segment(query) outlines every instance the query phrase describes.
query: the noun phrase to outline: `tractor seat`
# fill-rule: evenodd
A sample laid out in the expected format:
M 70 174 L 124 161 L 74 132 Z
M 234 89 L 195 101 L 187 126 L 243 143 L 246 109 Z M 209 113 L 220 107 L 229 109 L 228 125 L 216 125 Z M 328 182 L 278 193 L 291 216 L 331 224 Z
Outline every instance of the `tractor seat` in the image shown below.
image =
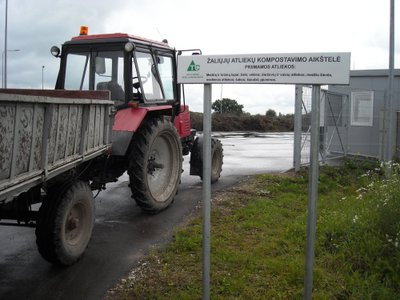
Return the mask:
M 125 95 L 124 91 L 120 85 L 115 81 L 111 80 L 113 81 L 103 82 L 99 82 L 96 87 L 96 90 L 109 90 L 111 93 L 111 100 L 117 100 L 124 101 L 125 99 Z

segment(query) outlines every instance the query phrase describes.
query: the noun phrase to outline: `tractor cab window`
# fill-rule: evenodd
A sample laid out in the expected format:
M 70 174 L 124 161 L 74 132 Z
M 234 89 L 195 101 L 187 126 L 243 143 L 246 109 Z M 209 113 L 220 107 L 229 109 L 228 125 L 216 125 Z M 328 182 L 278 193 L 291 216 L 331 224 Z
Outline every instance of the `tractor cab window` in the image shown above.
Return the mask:
M 65 89 L 76 90 L 89 90 L 89 70 L 88 72 L 89 66 L 90 56 L 88 52 L 84 52 L 82 53 L 74 53 L 68 54 L 66 68 L 64 87 Z
M 141 81 L 145 100 L 149 101 L 160 100 L 164 98 L 162 93 L 160 80 L 158 76 L 156 63 L 155 65 L 153 58 L 151 53 L 136 52 L 136 58 L 138 69 L 137 71 L 133 66 L 133 79 L 133 86 L 136 87 L 135 82 Z
M 94 65 L 94 86 L 96 90 L 109 90 L 111 94 L 111 99 L 115 101 L 125 101 L 124 82 L 124 60 L 123 53 L 118 51 L 105 51 L 95 53 L 93 61 Z
M 137 70 L 134 61 L 132 65 L 133 86 L 136 91 L 134 91 L 134 95 L 139 93 L 140 82 L 141 82 L 144 95 L 144 101 L 153 102 L 164 102 L 174 99 L 173 80 L 173 64 L 172 57 L 159 55 L 153 55 L 148 52 L 136 52 L 135 55 L 137 66 Z
M 174 98 L 173 85 L 173 76 L 172 59 L 171 57 L 157 56 L 158 68 L 164 92 L 164 98 L 168 100 L 173 100 Z
M 124 82 L 124 55 L 122 51 L 93 51 L 91 52 L 72 52 L 68 53 L 66 61 L 66 69 L 64 87 L 65 89 L 76 90 L 106 90 L 110 91 L 111 99 L 115 101 L 125 101 Z

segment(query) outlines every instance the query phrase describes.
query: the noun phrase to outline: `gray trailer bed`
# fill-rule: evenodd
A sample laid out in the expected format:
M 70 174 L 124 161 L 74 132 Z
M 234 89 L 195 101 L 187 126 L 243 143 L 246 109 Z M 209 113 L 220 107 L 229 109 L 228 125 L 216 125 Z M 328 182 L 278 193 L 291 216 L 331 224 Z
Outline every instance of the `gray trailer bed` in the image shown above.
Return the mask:
M 103 154 L 110 148 L 112 117 L 111 113 L 113 102 L 109 100 L 109 92 L 52 91 L 30 90 L 0 90 L 0 204 L 11 201 L 17 195 L 66 171 L 75 167 L 81 163 Z

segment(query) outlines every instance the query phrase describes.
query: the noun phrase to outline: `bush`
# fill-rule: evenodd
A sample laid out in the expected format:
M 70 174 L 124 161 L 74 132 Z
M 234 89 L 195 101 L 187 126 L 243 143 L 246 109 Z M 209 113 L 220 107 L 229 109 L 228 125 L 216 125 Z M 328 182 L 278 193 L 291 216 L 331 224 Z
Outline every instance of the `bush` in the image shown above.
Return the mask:
M 212 131 L 245 131 L 268 132 L 284 132 L 293 131 L 294 126 L 293 119 L 294 121 L 293 115 L 280 115 L 275 117 L 259 115 L 254 115 L 244 114 L 240 115 L 230 114 L 222 114 L 214 113 L 212 116 Z M 203 123 L 203 113 L 190 112 L 191 122 L 191 127 L 199 131 L 203 131 L 202 121 Z

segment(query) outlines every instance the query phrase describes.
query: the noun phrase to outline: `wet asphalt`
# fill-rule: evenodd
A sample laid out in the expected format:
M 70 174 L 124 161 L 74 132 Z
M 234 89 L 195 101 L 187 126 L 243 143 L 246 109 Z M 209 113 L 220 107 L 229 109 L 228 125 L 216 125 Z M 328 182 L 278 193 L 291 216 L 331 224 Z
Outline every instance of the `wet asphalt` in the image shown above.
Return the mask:
M 162 245 L 171 240 L 175 229 L 197 211 L 202 197 L 202 184 L 199 178 L 188 176 L 188 156 L 185 156 L 184 171 L 178 194 L 172 206 L 157 215 L 145 215 L 131 198 L 127 174 L 123 175 L 117 183 L 110 184 L 96 199 L 96 222 L 91 240 L 83 258 L 76 264 L 68 268 L 55 267 L 45 261 L 36 250 L 34 228 L 0 226 L 0 300 L 15 299 L 86 299 L 103 299 L 106 292 L 116 284 L 118 280 L 127 274 L 148 252 L 152 246 Z M 254 173 L 281 172 L 291 168 L 292 158 L 293 136 L 289 134 L 275 134 L 251 135 L 233 134 L 219 136 L 224 146 L 224 163 L 222 177 L 212 188 L 213 192 L 224 190 L 236 184 L 245 177 Z

